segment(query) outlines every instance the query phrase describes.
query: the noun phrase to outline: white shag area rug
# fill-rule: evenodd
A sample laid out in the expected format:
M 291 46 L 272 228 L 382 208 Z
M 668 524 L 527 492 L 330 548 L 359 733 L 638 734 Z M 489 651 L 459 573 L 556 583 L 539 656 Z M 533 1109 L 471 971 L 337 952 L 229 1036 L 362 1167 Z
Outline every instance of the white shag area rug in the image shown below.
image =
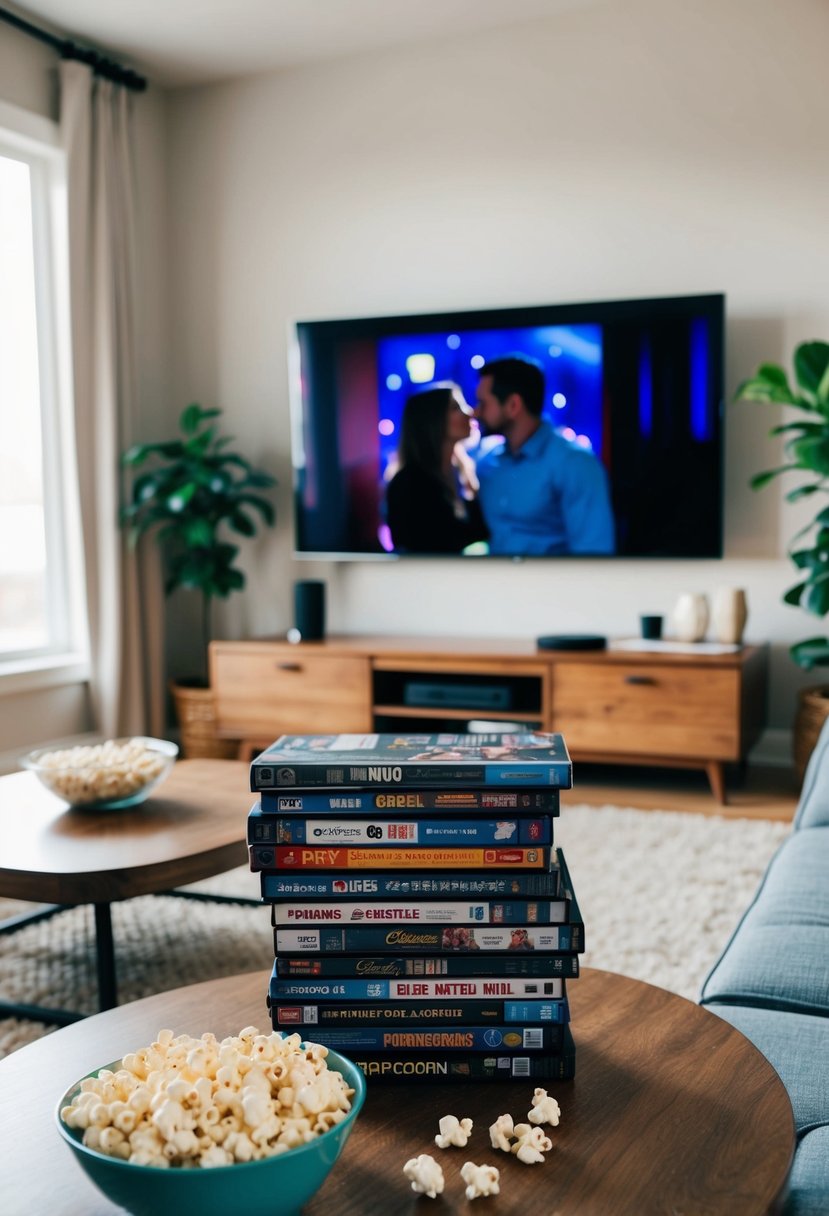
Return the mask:
M 650 982 L 696 1000 L 703 980 L 747 906 L 774 851 L 790 831 L 790 824 L 708 817 L 686 813 L 572 805 L 564 807 L 556 826 L 556 842 L 563 847 L 585 924 L 587 949 L 582 962 Z M 267 972 L 273 959 L 269 909 L 149 896 L 112 905 L 120 1002 L 125 1002 L 182 985 L 256 969 Z M 0 999 L 96 1012 L 96 992 L 93 912 L 84 906 L 0 938 Z M 18 1019 L 0 1019 L 0 1057 L 49 1032 L 53 1027 Z M 258 898 L 258 877 L 241 868 L 195 885 L 194 889 Z M 0 901 L 0 919 L 31 907 L 11 901 Z M 263 1024 L 267 1018 L 263 980 Z

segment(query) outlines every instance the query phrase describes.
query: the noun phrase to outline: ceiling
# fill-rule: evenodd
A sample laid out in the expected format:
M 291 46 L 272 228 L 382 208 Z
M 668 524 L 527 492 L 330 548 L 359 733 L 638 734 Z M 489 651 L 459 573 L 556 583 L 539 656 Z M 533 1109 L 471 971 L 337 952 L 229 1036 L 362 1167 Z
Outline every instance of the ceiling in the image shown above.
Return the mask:
M 361 52 L 384 49 L 484 29 L 511 25 L 597 4 L 602 0 L 142 0 L 136 4 L 117 0 L 26 0 L 25 5 L 15 3 L 12 10 L 25 18 L 110 54 L 145 72 L 156 83 L 167 86 L 197 84 Z

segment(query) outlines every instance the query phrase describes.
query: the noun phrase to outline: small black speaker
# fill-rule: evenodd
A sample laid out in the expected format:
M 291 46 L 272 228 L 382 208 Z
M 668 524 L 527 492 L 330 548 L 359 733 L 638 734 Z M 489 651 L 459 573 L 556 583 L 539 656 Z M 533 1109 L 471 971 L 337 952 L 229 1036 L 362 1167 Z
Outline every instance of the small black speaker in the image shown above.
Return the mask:
M 323 640 L 325 633 L 325 583 L 320 580 L 305 580 L 294 583 L 294 627 L 300 641 Z
M 561 635 L 544 635 L 536 639 L 536 644 L 539 649 L 576 651 L 589 650 L 601 650 L 606 648 L 607 639 L 601 635 L 583 634 L 565 634 Z

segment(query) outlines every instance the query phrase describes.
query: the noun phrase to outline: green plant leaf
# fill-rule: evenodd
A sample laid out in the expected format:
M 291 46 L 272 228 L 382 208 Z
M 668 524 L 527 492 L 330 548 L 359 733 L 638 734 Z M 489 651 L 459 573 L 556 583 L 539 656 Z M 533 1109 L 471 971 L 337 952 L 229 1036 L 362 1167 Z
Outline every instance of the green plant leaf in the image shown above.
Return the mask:
M 819 435 L 823 433 L 825 429 L 825 424 L 821 422 L 809 422 L 802 420 L 776 426 L 770 429 L 769 435 L 774 436 L 791 431 L 797 430 L 806 435 Z
M 829 612 L 829 574 L 816 578 L 808 583 L 801 601 L 802 606 L 813 615 L 824 616 Z
M 240 534 L 249 537 L 256 535 L 256 527 L 252 520 L 242 510 L 234 510 L 230 515 L 228 523 L 232 529 Z
M 792 440 L 787 446 L 787 451 L 797 463 L 798 467 L 819 473 L 823 476 L 829 476 L 829 432 L 819 437 L 806 437 Z
M 266 524 L 271 525 L 275 522 L 275 511 L 272 504 L 267 500 L 258 495 L 244 493 L 239 495 L 239 501 L 247 504 L 251 506 L 259 512 Z
M 201 516 L 187 520 L 183 530 L 183 536 L 187 544 L 196 548 L 208 548 L 213 540 L 213 529 L 208 521 Z
M 800 604 L 803 592 L 807 586 L 806 582 L 802 582 L 788 589 L 783 596 L 783 601 L 788 604 L 795 606 Z
M 818 400 L 818 390 L 829 368 L 829 344 L 821 341 L 800 343 L 795 352 L 794 361 L 796 379 L 804 396 L 813 401 Z
M 813 548 L 791 551 L 789 554 L 790 559 L 798 569 L 813 569 L 817 563 Z
M 782 473 L 793 470 L 795 466 L 788 465 L 758 473 L 752 477 L 750 483 L 751 488 L 755 490 L 762 488 L 775 477 Z
M 810 669 L 814 667 L 829 664 L 829 639 L 822 637 L 815 637 L 798 642 L 790 647 L 790 655 L 797 664 L 806 669 Z
M 810 495 L 818 491 L 821 487 L 817 484 L 808 484 L 797 488 L 786 493 L 785 498 L 786 502 L 794 502 L 802 498 Z
M 798 400 L 789 387 L 778 382 L 754 376 L 747 379 L 740 384 L 734 395 L 734 401 L 749 401 L 767 403 L 780 403 L 794 405 L 798 405 Z
M 138 444 L 131 447 L 121 454 L 121 463 L 126 466 L 134 466 L 143 462 L 153 449 L 150 445 L 142 444 Z
M 173 514 L 181 514 L 194 495 L 197 489 L 196 483 L 191 481 L 180 487 L 167 497 L 166 502 L 166 506 L 169 512 Z

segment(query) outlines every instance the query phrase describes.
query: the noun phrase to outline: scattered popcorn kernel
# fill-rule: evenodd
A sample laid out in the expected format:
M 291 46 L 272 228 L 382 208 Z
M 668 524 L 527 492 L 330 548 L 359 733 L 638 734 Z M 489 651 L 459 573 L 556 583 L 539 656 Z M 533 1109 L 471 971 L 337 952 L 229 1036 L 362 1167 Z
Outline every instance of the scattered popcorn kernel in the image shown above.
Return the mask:
M 411 1181 L 411 1187 L 413 1191 L 425 1194 L 429 1197 L 434 1198 L 444 1190 L 444 1178 L 442 1169 L 432 1156 L 426 1154 L 422 1154 L 406 1162 L 403 1168 L 404 1175 Z
M 489 1127 L 491 1146 L 508 1153 L 512 1151 L 511 1141 L 515 1138 L 515 1133 L 512 1116 L 507 1113 L 499 1116 L 495 1123 Z
M 512 1151 L 524 1164 L 531 1164 L 543 1162 L 544 1158 L 543 1154 L 552 1148 L 552 1142 L 543 1132 L 540 1127 L 532 1127 L 528 1124 L 517 1124 L 513 1130 L 517 1138 L 512 1147 Z
M 559 1125 L 561 1112 L 557 1100 L 548 1094 L 544 1088 L 536 1088 L 532 1101 L 532 1108 L 528 1113 L 527 1118 L 530 1123 L 538 1125 L 546 1123 L 554 1127 Z
M 477 1165 L 467 1160 L 461 1170 L 461 1176 L 463 1180 L 467 1184 L 465 1194 L 467 1199 L 471 1200 L 477 1198 L 499 1193 L 499 1181 L 500 1173 L 497 1167 L 485 1164 Z
M 439 1121 L 439 1134 L 435 1136 L 435 1142 L 438 1147 L 445 1148 L 452 1146 L 465 1147 L 473 1126 L 473 1121 L 469 1118 L 465 1118 L 459 1121 L 454 1115 L 443 1116 Z

